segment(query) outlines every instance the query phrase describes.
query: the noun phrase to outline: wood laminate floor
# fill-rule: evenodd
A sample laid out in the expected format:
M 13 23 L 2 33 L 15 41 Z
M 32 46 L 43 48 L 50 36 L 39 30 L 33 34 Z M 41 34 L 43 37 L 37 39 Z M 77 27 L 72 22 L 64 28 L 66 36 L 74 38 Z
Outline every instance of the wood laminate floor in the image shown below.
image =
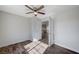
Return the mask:
M 24 46 L 24 47 L 27 51 L 29 54 L 43 54 L 45 51 L 49 46 L 49 45 L 40 41 L 34 41 L 36 42 L 31 42 L 31 43 Z
M 49 46 L 44 53 L 45 54 L 78 54 L 78 53 L 70 50 L 62 47 L 54 44 L 54 46 L 53 44 L 50 48 Z
M 29 53 L 25 50 L 24 46 L 32 42 L 29 40 L 27 41 L 26 41 L 18 43 L 4 47 L 0 48 L 0 54 L 26 54 Z
M 28 53 L 24 47 L 26 45 L 32 42 L 29 40 L 27 41 L 26 41 L 18 43 L 4 47 L 0 48 L 0 54 L 28 54 Z M 52 46 L 47 48 L 43 54 L 75 54 L 77 53 L 64 48 L 57 45 L 52 45 Z

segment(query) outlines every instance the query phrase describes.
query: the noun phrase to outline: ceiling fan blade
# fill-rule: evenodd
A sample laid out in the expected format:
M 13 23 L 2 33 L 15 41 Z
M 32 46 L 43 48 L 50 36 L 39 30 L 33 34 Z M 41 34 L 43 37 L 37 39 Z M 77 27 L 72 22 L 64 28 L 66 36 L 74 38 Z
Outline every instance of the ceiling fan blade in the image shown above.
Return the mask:
M 32 8 L 27 5 L 25 5 L 26 7 L 33 11 L 34 11 Z
M 26 14 L 35 13 L 33 12 L 27 12 Z
M 33 4 L 32 6 L 34 10 L 37 10 L 37 6 L 36 8 Z
M 43 8 L 45 7 L 43 5 L 39 7 L 36 11 L 38 11 L 42 9 Z
M 46 13 L 40 12 L 37 13 L 45 15 L 44 14 Z

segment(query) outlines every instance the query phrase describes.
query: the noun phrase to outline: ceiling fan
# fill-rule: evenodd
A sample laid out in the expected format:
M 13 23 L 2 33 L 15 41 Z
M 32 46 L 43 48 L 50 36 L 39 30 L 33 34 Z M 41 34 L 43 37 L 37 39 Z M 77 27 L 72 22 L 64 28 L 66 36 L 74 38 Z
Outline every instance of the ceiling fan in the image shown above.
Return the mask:
M 42 12 L 39 11 L 45 7 L 42 5 L 38 8 L 36 7 L 31 8 L 30 6 L 26 5 L 24 5 L 32 11 L 33 12 L 28 12 L 25 14 L 31 14 L 32 13 L 36 16 L 39 14 L 46 15 L 44 14 L 46 13 Z

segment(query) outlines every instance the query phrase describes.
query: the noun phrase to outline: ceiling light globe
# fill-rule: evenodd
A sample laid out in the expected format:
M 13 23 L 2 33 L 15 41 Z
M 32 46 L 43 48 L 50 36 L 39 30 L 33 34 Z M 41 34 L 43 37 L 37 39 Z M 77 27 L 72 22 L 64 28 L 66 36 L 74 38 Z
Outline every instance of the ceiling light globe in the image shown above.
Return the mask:
M 37 15 L 37 12 L 34 12 L 35 15 Z

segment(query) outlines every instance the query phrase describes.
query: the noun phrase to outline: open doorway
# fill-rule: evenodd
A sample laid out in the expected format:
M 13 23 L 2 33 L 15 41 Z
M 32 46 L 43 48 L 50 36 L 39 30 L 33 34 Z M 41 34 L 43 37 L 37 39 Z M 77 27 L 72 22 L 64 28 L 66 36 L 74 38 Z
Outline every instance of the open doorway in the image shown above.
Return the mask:
M 48 29 L 49 21 L 43 21 L 42 24 L 42 37 L 40 41 L 44 43 L 49 44 L 48 35 Z

